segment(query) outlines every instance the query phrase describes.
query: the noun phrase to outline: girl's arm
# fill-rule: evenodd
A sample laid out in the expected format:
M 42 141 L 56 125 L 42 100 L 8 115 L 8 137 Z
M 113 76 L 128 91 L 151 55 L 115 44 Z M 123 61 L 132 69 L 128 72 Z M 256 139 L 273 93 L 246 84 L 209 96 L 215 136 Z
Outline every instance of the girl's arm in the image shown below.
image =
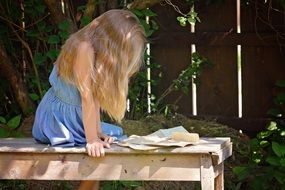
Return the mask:
M 82 118 L 85 132 L 86 140 L 87 144 L 86 145 L 87 151 L 90 156 L 102 156 L 105 154 L 104 147 L 110 148 L 110 145 L 108 143 L 101 141 L 99 137 L 100 129 L 100 110 L 99 103 L 95 101 L 92 93 L 91 80 L 91 70 L 93 63 L 94 59 L 94 55 L 93 48 L 86 42 L 81 42 L 78 47 L 76 60 L 74 64 L 74 76 L 81 96 L 82 106 Z

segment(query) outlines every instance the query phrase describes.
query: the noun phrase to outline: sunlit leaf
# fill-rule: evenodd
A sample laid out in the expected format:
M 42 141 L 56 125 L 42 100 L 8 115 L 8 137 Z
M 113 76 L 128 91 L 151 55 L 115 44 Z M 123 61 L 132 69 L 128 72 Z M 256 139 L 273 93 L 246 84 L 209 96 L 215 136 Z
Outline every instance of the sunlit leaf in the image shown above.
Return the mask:
M 268 130 L 272 131 L 278 129 L 277 124 L 275 121 L 271 121 L 267 128 Z

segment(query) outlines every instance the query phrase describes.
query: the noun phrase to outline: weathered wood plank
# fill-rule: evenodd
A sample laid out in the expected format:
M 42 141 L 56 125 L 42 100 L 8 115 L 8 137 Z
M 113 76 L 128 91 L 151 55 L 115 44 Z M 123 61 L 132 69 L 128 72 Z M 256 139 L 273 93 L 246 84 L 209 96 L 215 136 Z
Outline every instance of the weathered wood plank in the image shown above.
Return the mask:
M 221 164 L 217 166 L 217 167 L 219 171 L 219 173 L 217 177 L 216 175 L 215 182 L 215 190 L 224 190 L 224 163 L 221 163 Z
M 48 153 L 44 154 L 20 153 L 0 153 L 0 179 L 28 179 L 51 180 L 150 180 L 195 181 L 200 181 L 200 163 L 199 159 L 200 155 L 157 155 L 128 155 L 110 154 L 100 158 L 96 158 L 90 157 L 85 154 L 56 154 Z
M 119 146 L 115 144 L 112 144 L 111 148 L 106 150 L 106 154 L 174 154 L 197 153 L 195 154 L 202 153 L 209 153 L 209 152 L 218 154 L 220 149 L 231 145 L 230 138 L 224 137 L 216 138 L 201 138 L 197 144 L 181 148 L 163 148 L 155 150 L 149 151 L 139 151 L 124 147 Z M 86 153 L 86 149 L 83 147 L 72 147 L 68 148 L 56 147 L 52 147 L 47 145 L 36 143 L 33 139 L 29 138 L 18 139 L 10 138 L 0 139 L 0 152 L 20 152 L 43 153 Z
M 200 158 L 200 163 L 201 171 L 200 169 L 201 175 L 201 188 L 207 190 L 214 190 L 214 178 L 215 180 L 214 172 L 214 168 L 212 164 L 211 156 L 209 155 L 202 155 Z
M 231 155 L 232 155 L 232 144 L 229 145 L 221 149 L 217 152 L 213 153 L 211 153 L 212 157 L 212 161 L 214 166 L 221 164 L 222 162 Z

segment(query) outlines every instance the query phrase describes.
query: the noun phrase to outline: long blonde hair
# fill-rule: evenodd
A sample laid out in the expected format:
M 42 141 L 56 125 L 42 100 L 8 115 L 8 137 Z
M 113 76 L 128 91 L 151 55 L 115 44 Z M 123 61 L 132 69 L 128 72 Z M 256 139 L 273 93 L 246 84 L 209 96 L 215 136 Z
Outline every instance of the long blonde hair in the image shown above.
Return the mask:
M 85 41 L 89 42 L 92 46 L 94 50 L 94 63 L 90 66 L 92 82 L 92 88 L 93 96 L 99 101 L 101 109 L 107 112 L 112 118 L 118 122 L 120 122 L 124 116 L 126 108 L 126 102 L 128 91 L 128 83 L 131 76 L 138 71 L 142 63 L 143 54 L 145 49 L 146 37 L 143 29 L 135 15 L 129 11 L 123 10 L 111 10 L 106 12 L 94 20 L 88 25 L 79 31 L 72 35 L 70 37 L 63 46 L 60 54 L 56 62 L 58 66 L 58 74 L 66 81 L 75 85 L 79 88 L 84 85 L 76 82 L 73 72 L 73 66 L 76 59 L 77 48 L 80 42 Z

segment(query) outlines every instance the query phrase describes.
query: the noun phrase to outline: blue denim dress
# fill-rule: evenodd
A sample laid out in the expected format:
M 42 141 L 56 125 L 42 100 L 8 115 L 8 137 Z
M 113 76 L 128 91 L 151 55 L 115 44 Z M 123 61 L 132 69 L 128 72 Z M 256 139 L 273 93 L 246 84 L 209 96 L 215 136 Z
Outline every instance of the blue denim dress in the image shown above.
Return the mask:
M 39 142 L 52 145 L 53 146 L 85 146 L 86 142 L 82 119 L 82 113 L 81 98 L 79 92 L 75 86 L 65 82 L 57 74 L 57 68 L 55 64 L 50 75 L 49 80 L 51 87 L 44 96 L 39 105 L 37 109 L 34 123 L 32 133 L 34 138 Z M 108 123 L 101 122 L 102 132 L 107 135 L 112 136 L 119 140 L 125 137 L 122 128 Z

